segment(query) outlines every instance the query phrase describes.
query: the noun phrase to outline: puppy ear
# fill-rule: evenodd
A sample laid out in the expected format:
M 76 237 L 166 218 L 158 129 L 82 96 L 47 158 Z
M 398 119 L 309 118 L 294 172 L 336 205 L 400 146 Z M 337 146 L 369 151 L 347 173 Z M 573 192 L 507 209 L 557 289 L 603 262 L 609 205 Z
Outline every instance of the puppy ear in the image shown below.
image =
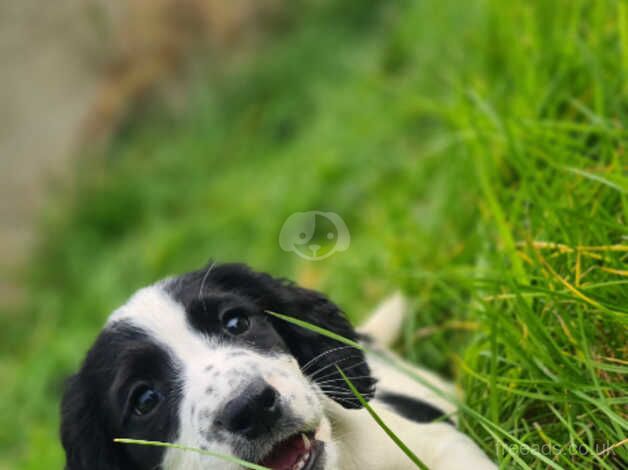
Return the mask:
M 61 439 L 66 455 L 66 470 L 122 470 L 119 460 L 118 450 L 110 437 L 108 436 L 102 414 L 98 408 L 98 400 L 96 396 L 84 382 L 79 374 L 71 377 L 67 382 L 61 406 Z
M 337 370 L 336 366 L 340 368 L 367 400 L 373 397 L 375 389 L 375 380 L 371 375 L 363 351 L 302 327 L 293 324 L 272 316 L 273 325 L 298 361 L 305 375 L 318 384 L 322 391 L 345 408 L 360 408 L 361 405 Z M 322 294 L 284 281 L 274 280 L 277 297 L 280 310 L 274 310 L 279 313 L 299 319 L 331 331 L 345 338 L 356 341 L 360 338 L 341 310 Z

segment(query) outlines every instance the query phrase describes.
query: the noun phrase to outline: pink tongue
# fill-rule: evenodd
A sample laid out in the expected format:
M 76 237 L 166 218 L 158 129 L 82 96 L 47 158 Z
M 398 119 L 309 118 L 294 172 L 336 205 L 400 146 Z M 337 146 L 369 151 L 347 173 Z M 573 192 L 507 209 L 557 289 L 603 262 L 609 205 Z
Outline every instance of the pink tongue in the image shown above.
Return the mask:
M 260 464 L 273 470 L 289 470 L 294 466 L 302 455 L 306 453 L 305 445 L 300 434 L 297 435 L 277 444 L 269 456 L 266 457 Z

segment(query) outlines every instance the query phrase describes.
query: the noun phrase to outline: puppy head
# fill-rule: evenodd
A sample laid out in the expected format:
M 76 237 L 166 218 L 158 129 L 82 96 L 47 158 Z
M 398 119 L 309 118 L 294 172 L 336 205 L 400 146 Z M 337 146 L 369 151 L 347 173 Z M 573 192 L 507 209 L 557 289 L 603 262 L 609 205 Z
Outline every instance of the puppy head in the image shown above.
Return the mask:
M 168 442 L 231 455 L 279 470 L 334 468 L 336 452 L 325 410 L 336 403 L 346 408 L 356 408 L 360 406 L 336 370 L 336 364 L 347 373 L 364 396 L 373 396 L 374 383 L 362 352 L 267 314 L 268 310 L 282 313 L 318 325 L 355 341 L 356 334 L 340 310 L 323 295 L 253 271 L 242 265 L 226 264 L 183 275 L 140 290 L 124 305 L 113 313 L 88 354 L 79 372 L 70 379 L 62 404 L 62 439 L 66 452 L 68 470 L 97 469 L 235 469 L 240 467 L 209 457 L 173 449 L 117 444 L 112 439 L 119 437 Z

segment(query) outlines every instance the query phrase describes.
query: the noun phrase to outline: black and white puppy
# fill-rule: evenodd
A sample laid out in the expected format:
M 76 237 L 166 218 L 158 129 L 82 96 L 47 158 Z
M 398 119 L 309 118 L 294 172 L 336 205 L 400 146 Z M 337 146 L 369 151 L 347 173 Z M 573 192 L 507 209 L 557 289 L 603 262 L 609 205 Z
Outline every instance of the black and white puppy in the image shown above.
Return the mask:
M 410 461 L 373 421 L 348 388 L 335 367 L 340 366 L 388 424 L 431 469 L 495 469 L 482 451 L 447 419 L 434 420 L 454 411 L 451 404 L 376 357 L 366 359 L 362 351 L 269 315 L 267 311 L 282 313 L 323 327 L 354 341 L 365 337 L 355 331 L 337 306 L 321 294 L 252 270 L 241 264 L 223 264 L 168 279 L 140 290 L 112 314 L 85 359 L 80 371 L 69 380 L 63 399 L 61 435 L 67 458 L 66 470 L 206 470 L 236 470 L 241 466 L 191 451 L 114 443 L 116 437 L 166 442 L 227 454 L 276 470 L 385 470 L 414 468 Z M 378 310 L 365 325 L 363 331 L 384 347 L 397 337 L 405 308 L 402 297 L 396 295 Z M 445 391 L 452 392 L 451 386 L 429 372 L 415 368 L 415 372 Z

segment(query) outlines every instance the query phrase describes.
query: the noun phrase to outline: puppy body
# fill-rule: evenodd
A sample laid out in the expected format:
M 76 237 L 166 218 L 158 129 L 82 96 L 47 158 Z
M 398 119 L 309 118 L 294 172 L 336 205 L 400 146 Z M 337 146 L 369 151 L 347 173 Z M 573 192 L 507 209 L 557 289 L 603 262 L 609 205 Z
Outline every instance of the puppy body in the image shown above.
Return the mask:
M 336 306 L 320 294 L 248 269 L 242 265 L 213 265 L 206 269 L 166 280 L 138 291 L 128 302 L 112 314 L 78 372 L 69 382 L 62 405 L 62 439 L 67 455 L 67 470 L 235 470 L 241 467 L 218 458 L 172 449 L 114 444 L 112 439 L 119 437 L 168 442 L 234 456 L 277 470 L 375 470 L 410 469 L 414 466 L 362 408 L 335 368 L 339 365 L 387 423 L 431 469 L 491 469 L 495 467 L 469 438 L 458 431 L 450 421 L 432 422 L 435 418 L 456 411 L 450 403 L 376 356 L 366 358 L 361 351 L 266 314 L 267 310 L 280 312 L 323 327 L 354 341 L 360 338 Z M 372 339 L 374 348 L 386 348 L 399 333 L 405 311 L 403 299 L 396 295 L 377 310 L 361 331 Z M 414 367 L 414 372 L 442 390 L 452 393 L 452 386 L 431 373 Z
M 454 386 L 434 373 L 410 364 L 386 349 L 399 337 L 407 309 L 405 299 L 398 293 L 388 299 L 370 315 L 359 331 L 374 342 L 370 347 L 379 350 L 377 355 L 367 355 L 370 368 L 378 383 L 376 394 L 370 404 L 384 421 L 430 469 L 470 469 L 487 470 L 496 468 L 472 440 L 460 432 L 449 422 L 420 423 L 413 419 L 411 411 L 417 411 L 422 404 L 435 407 L 447 415 L 455 414 L 456 408 L 452 403 L 392 365 L 396 363 L 449 396 L 457 396 Z M 328 412 L 335 424 L 333 431 L 343 438 L 338 441 L 340 460 L 339 468 L 343 470 L 373 469 L 406 470 L 415 467 L 380 427 L 373 427 L 373 418 L 364 410 L 345 410 L 331 401 Z M 413 410 L 406 410 L 405 416 L 391 406 L 390 396 L 403 396 L 415 401 L 420 406 Z

